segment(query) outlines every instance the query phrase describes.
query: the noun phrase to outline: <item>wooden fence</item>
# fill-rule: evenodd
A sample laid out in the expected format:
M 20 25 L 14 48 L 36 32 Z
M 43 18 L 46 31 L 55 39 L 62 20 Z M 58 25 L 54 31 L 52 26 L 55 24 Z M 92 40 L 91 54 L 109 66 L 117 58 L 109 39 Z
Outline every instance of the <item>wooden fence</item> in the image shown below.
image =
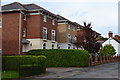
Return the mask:
M 120 61 L 120 55 L 118 56 L 108 56 L 110 57 L 106 56 L 95 56 L 94 58 L 94 62 L 92 56 L 89 57 L 89 66 L 92 66 L 100 64 L 108 63 L 112 62 L 116 62 Z

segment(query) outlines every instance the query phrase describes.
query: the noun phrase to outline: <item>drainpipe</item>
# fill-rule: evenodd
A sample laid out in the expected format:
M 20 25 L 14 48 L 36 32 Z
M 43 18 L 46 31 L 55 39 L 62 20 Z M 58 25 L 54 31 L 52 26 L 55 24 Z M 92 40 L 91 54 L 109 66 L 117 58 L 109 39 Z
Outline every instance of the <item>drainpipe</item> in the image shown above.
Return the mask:
M 21 21 L 22 23 L 21 19 L 22 15 L 21 16 L 22 12 L 21 14 L 22 11 L 20 11 L 19 22 L 19 54 L 20 56 L 21 46 L 21 26 L 22 28 Z

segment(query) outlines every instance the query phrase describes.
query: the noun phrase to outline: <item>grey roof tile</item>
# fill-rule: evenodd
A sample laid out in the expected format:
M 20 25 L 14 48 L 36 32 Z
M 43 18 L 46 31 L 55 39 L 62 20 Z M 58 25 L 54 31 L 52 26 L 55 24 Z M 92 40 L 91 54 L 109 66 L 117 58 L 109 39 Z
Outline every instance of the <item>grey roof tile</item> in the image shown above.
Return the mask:
M 23 5 L 17 2 L 16 2 L 2 6 L 2 10 L 7 10 L 20 9 L 24 10 L 26 9 L 22 6 Z

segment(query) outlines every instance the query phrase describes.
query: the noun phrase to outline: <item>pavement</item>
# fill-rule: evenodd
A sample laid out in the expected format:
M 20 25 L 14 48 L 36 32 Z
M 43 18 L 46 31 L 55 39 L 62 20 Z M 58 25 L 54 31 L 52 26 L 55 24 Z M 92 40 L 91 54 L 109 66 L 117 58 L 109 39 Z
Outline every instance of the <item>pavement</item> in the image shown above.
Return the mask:
M 27 77 L 23 79 L 20 80 L 39 80 L 45 78 L 118 78 L 118 64 L 117 62 L 115 63 L 101 64 L 101 65 L 86 67 L 82 68 L 84 67 L 75 67 L 63 68 L 59 67 L 55 68 L 47 68 L 46 70 L 46 74 L 44 74 L 36 76 Z

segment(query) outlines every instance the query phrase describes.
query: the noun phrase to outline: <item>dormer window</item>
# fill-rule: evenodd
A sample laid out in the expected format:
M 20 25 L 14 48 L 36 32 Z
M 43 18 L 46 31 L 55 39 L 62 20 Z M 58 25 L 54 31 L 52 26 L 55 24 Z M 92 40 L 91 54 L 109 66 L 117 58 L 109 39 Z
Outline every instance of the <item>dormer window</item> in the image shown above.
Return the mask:
M 70 24 L 68 24 L 68 29 L 70 29 Z
M 55 20 L 53 18 L 52 23 L 52 25 L 55 25 Z
M 47 22 L 47 16 L 45 14 L 43 20 L 45 22 Z

